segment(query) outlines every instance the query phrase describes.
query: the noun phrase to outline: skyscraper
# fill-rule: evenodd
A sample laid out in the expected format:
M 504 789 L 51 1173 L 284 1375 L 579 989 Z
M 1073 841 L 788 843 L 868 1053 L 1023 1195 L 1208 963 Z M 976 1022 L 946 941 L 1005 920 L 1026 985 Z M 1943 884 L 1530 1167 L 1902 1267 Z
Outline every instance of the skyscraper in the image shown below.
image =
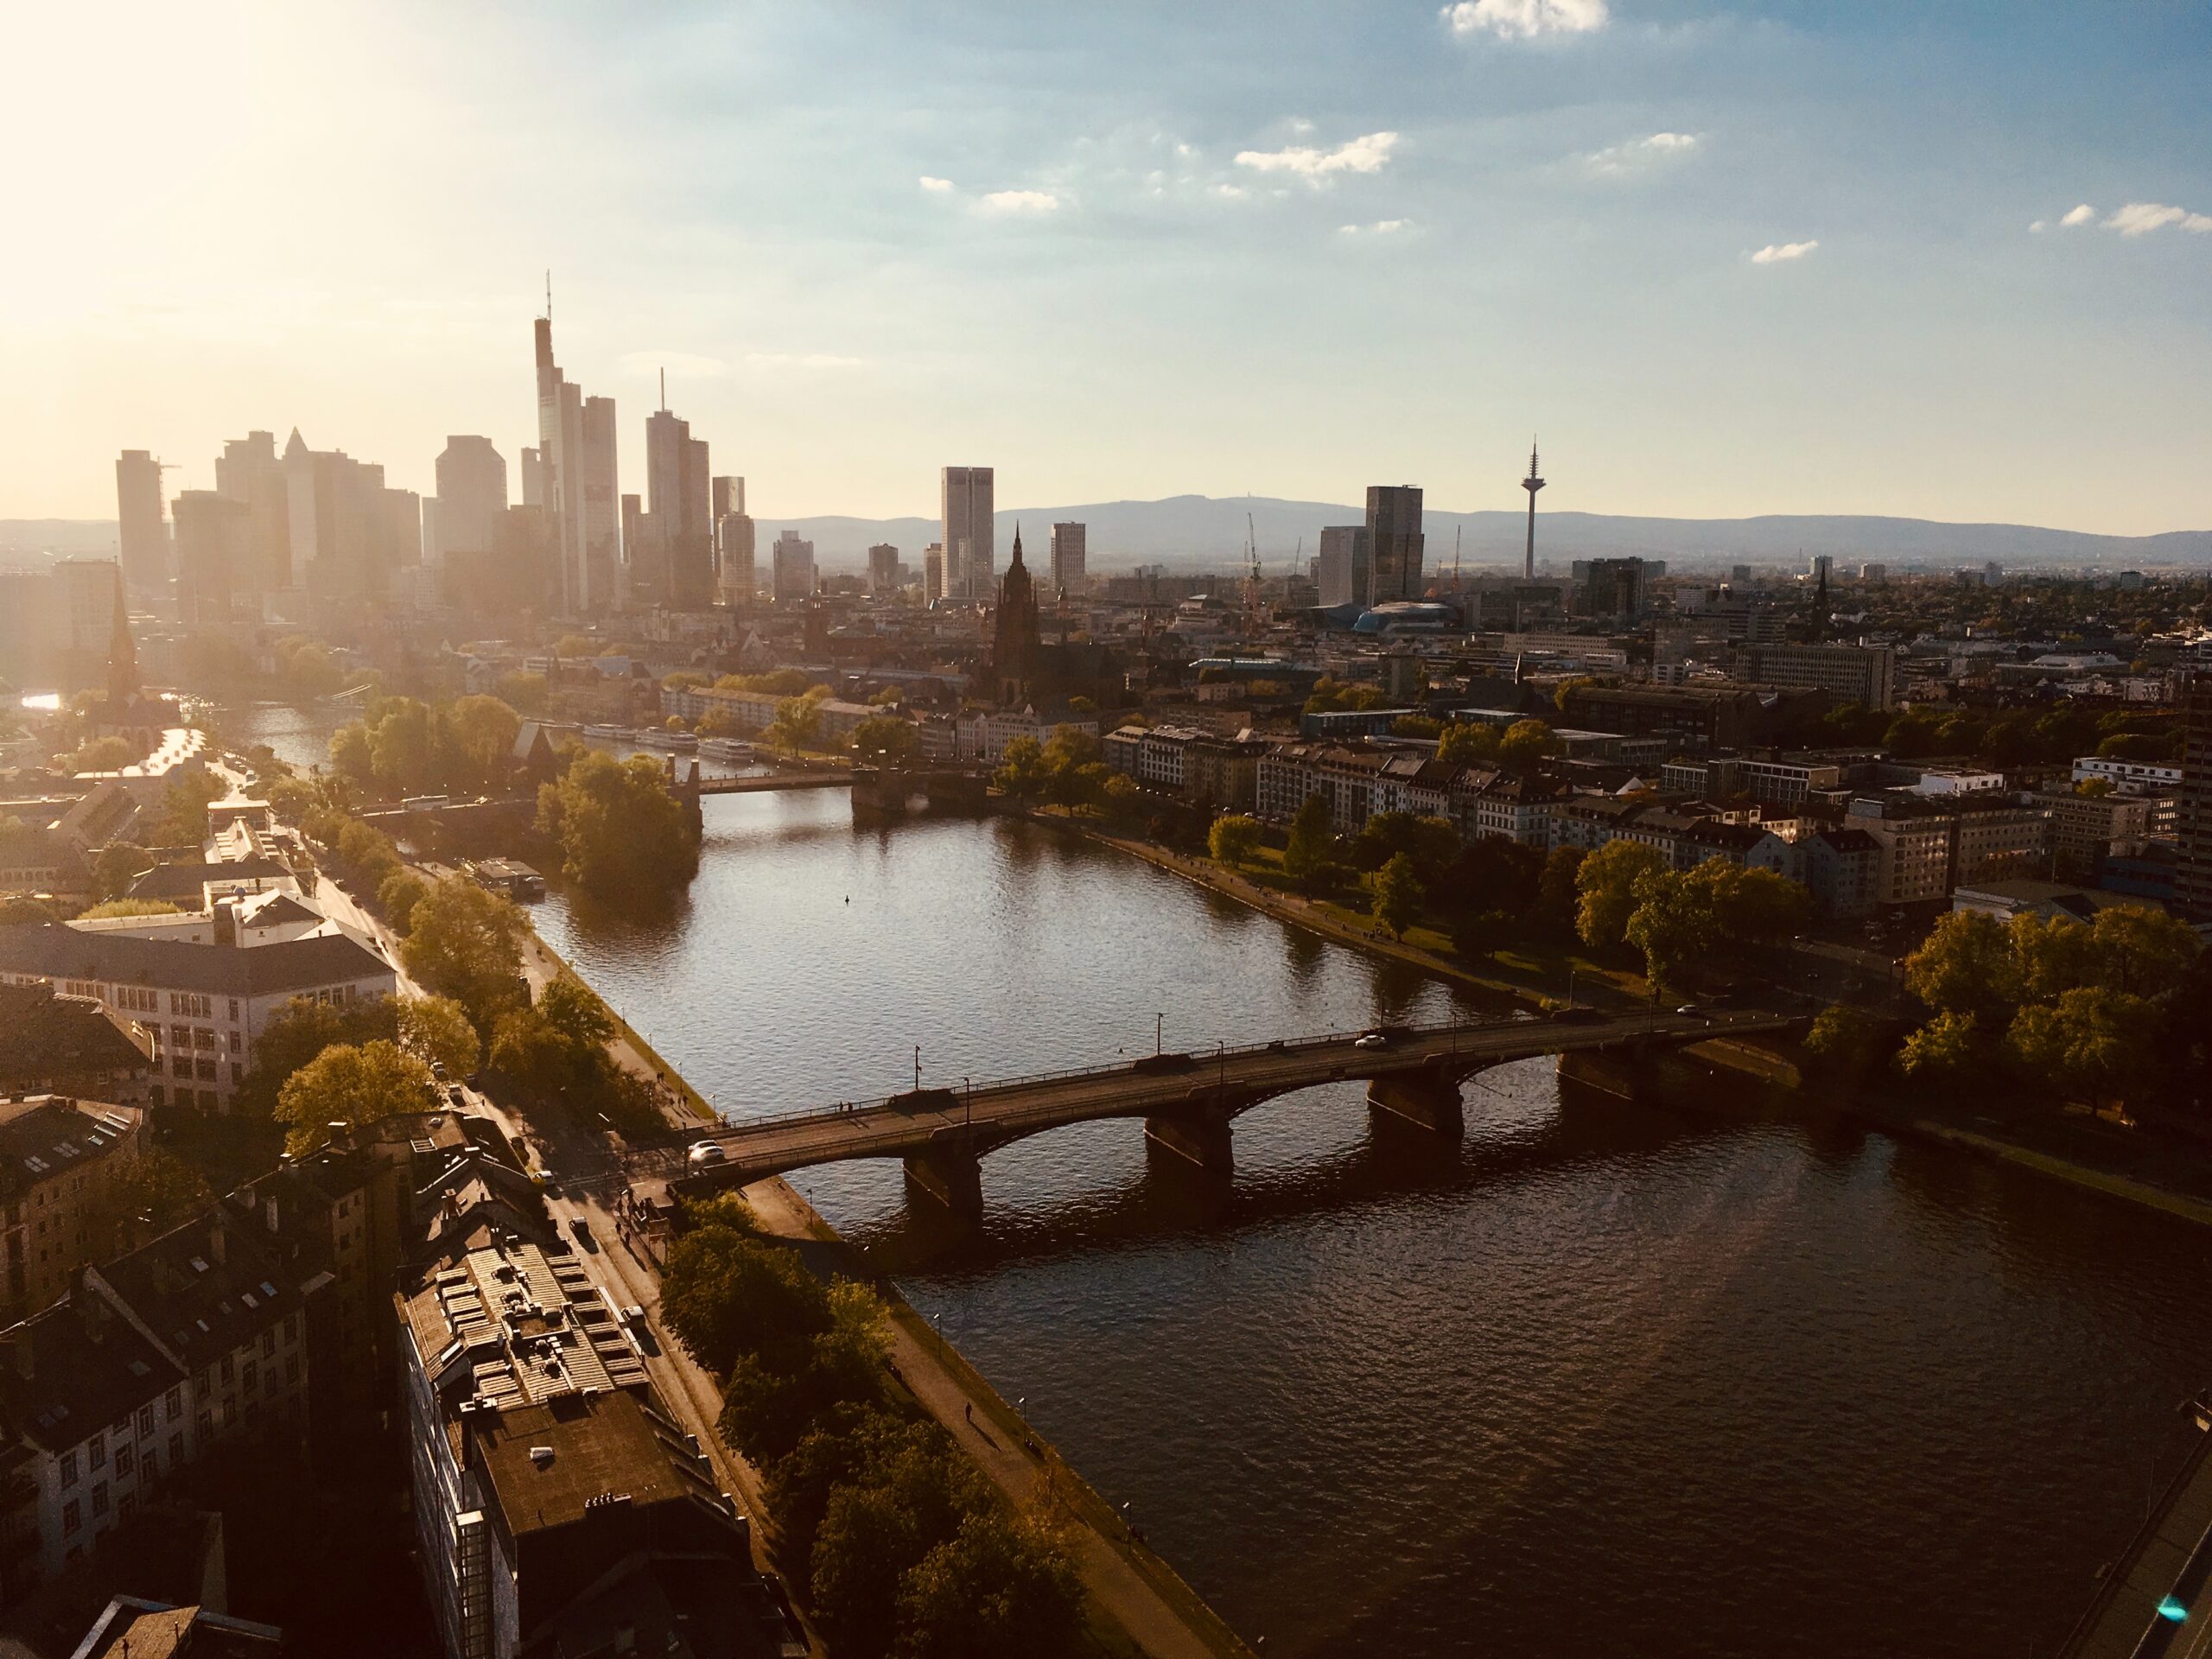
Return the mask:
M 1359 525 L 1323 527 L 1321 531 L 1316 572 L 1319 603 L 1325 607 L 1356 604 L 1364 610 L 1370 602 L 1371 573 L 1366 528 Z
M 714 479 L 712 507 L 720 600 L 722 604 L 741 606 L 750 602 L 757 591 L 756 563 L 756 526 L 746 509 L 746 481 L 743 477 L 726 475 Z
M 588 591 L 594 608 L 618 610 L 622 607 L 624 585 L 620 580 L 621 560 L 615 401 L 608 397 L 590 397 L 583 400 L 582 410 L 582 552 Z
M 296 577 L 319 598 L 339 602 L 379 596 L 386 591 L 391 573 L 410 556 L 419 556 L 419 518 L 413 493 L 387 489 L 382 466 L 357 461 L 340 450 L 313 452 L 295 428 L 283 453 L 289 544 Z
M 488 438 L 479 435 L 451 435 L 435 462 L 438 545 L 441 556 L 448 552 L 488 553 L 497 543 L 508 504 L 507 470 L 504 459 Z
M 944 550 L 940 543 L 931 543 L 925 551 L 923 581 L 925 605 L 933 604 L 944 596 Z
M 1368 487 L 1365 532 L 1371 585 L 1370 604 L 1420 599 L 1424 589 L 1423 572 L 1422 490 L 1417 486 L 1376 486 Z
M 583 436 L 581 388 L 568 381 L 554 359 L 550 315 L 535 320 L 534 329 L 542 501 L 549 512 L 557 574 L 557 601 L 563 615 L 575 616 L 588 613 L 593 602 L 583 547 Z
M 804 601 L 811 595 L 815 586 L 814 548 L 812 543 L 800 537 L 796 531 L 787 528 L 781 532 L 772 549 L 772 573 L 773 597 L 779 604 Z
M 188 626 L 217 626 L 229 621 L 231 600 L 252 560 L 249 546 L 250 510 L 246 504 L 215 491 L 188 490 L 175 498 L 175 517 L 178 570 L 177 602 L 179 619 Z
M 1087 525 L 1077 522 L 1061 522 L 1052 524 L 1050 544 L 1051 583 L 1055 594 L 1082 594 L 1086 584 Z
M 155 591 L 165 586 L 169 575 L 168 532 L 164 520 L 161 465 L 146 450 L 124 451 L 116 462 L 118 512 L 118 552 L 124 579 L 133 588 Z
M 659 576 L 645 587 L 659 602 L 681 609 L 701 609 L 711 603 L 713 592 L 712 492 L 706 442 L 690 436 L 688 423 L 663 406 L 646 420 L 647 536 L 654 542 Z
M 2184 914 L 2196 920 L 2212 919 L 2212 671 L 2192 672 L 2183 690 L 2182 728 L 2183 738 L 2176 899 Z
M 270 432 L 253 430 L 243 439 L 228 441 L 215 464 L 216 492 L 246 508 L 245 559 L 232 574 L 235 591 L 255 594 L 277 592 L 292 586 L 295 579 L 289 538 L 289 515 L 286 475 Z
M 941 474 L 942 521 L 945 594 L 956 598 L 988 598 L 996 586 L 995 537 L 995 469 L 988 467 L 944 467 Z
M 899 585 L 899 558 L 897 546 L 887 543 L 872 545 L 868 550 L 869 586 L 871 593 L 878 596 L 885 596 L 895 593 Z

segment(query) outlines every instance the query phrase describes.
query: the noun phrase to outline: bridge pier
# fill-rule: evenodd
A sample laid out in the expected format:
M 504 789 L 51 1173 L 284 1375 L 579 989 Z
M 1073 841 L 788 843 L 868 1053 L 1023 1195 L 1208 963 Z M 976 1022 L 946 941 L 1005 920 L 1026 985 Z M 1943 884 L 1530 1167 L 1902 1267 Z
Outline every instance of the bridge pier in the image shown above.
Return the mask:
M 980 1222 L 983 1211 L 979 1159 L 973 1154 L 956 1147 L 933 1148 L 908 1155 L 903 1160 L 908 1194 L 921 1193 L 957 1217 L 970 1222 Z
M 1435 1071 L 1425 1071 L 1373 1079 L 1366 1095 L 1370 1114 L 1398 1120 L 1454 1141 L 1464 1135 L 1464 1112 L 1460 1077 Z
M 1233 1171 L 1233 1154 L 1230 1130 L 1230 1112 L 1219 1107 L 1204 1107 L 1176 1113 L 1149 1116 L 1144 1120 L 1146 1137 L 1150 1144 L 1210 1174 L 1228 1177 Z

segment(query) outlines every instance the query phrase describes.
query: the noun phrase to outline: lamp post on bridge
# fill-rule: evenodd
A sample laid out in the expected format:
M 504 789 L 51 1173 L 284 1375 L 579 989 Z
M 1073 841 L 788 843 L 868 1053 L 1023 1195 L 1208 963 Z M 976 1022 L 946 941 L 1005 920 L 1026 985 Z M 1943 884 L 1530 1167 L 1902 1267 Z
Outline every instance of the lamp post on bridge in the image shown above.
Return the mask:
M 1155 1052 L 1156 1057 L 1164 1052 L 1164 1012 L 1156 1012 Z
M 913 1087 L 918 1094 L 920 1088 L 921 1064 L 921 1051 L 918 1045 L 915 1045 L 913 1051 Z
M 973 1088 L 971 1077 L 963 1077 L 964 1114 L 963 1123 L 963 1131 L 972 1130 L 972 1102 Z

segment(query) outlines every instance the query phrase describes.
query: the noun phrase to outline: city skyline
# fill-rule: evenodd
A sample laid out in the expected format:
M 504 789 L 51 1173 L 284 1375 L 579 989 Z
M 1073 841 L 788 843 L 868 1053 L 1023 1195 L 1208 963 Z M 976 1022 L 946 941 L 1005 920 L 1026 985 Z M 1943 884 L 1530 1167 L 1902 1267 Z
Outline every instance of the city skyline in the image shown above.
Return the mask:
M 1815 25 L 1773 9 L 1576 0 L 1473 0 L 1341 16 L 1300 9 L 1268 22 L 1136 12 L 1074 18 L 983 8 L 923 22 L 841 11 L 464 16 L 418 10 L 334 21 L 235 10 L 112 27 L 41 17 L 1 120 L 23 152 L 92 95 L 125 115 L 18 185 L 47 251 L 0 275 L 0 356 L 29 396 L 0 424 L 10 456 L 0 517 L 107 517 L 119 450 L 181 462 L 169 492 L 210 486 L 207 458 L 238 430 L 299 427 L 385 464 L 394 485 L 425 493 L 445 435 L 480 432 L 512 457 L 534 435 L 515 374 L 516 333 L 552 269 L 564 366 L 621 405 L 650 410 L 660 369 L 697 431 L 750 476 L 763 515 L 922 513 L 944 454 L 986 454 L 1036 503 L 1214 493 L 1350 499 L 1377 476 L 1421 479 L 1433 499 L 1469 508 L 1522 505 L 1500 466 L 1535 427 L 1578 464 L 1546 505 L 1669 517 L 1859 512 L 2134 534 L 2212 525 L 2201 296 L 2212 243 L 2212 143 L 2186 82 L 2212 42 L 2204 18 L 2152 6 L 1945 13 L 1869 6 Z M 158 137 L 168 176 L 127 216 L 92 207 Z M 498 60 L 519 72 L 448 98 L 464 66 Z M 645 475 L 636 420 L 620 431 L 621 476 Z M 1035 418 L 1047 382 L 1082 417 Z

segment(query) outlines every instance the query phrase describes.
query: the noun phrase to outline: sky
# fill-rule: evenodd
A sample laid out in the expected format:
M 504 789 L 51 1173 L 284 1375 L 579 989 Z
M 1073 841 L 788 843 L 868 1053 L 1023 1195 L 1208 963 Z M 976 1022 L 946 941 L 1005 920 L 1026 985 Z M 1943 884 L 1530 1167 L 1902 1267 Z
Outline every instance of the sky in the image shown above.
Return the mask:
M 210 487 L 219 443 L 257 427 L 385 464 L 390 483 L 429 492 L 445 434 L 485 433 L 515 467 L 536 429 L 530 334 L 550 269 L 556 355 L 573 380 L 619 400 L 623 487 L 639 488 L 657 373 L 721 472 L 746 475 L 755 516 L 934 514 L 941 464 L 995 465 L 1001 508 L 1203 493 L 1354 501 L 1370 482 L 1421 483 L 1437 507 L 1516 509 L 1531 432 L 1542 439 L 1547 509 L 1696 517 L 1844 512 L 2029 523 L 2123 535 L 2212 524 L 2212 11 L 2196 0 L 1707 4 L 1682 0 L 1009 4 L 32 4 L 8 0 L 0 26 L 0 517 L 112 517 L 115 453 L 143 447 L 176 465 L 168 489 Z

